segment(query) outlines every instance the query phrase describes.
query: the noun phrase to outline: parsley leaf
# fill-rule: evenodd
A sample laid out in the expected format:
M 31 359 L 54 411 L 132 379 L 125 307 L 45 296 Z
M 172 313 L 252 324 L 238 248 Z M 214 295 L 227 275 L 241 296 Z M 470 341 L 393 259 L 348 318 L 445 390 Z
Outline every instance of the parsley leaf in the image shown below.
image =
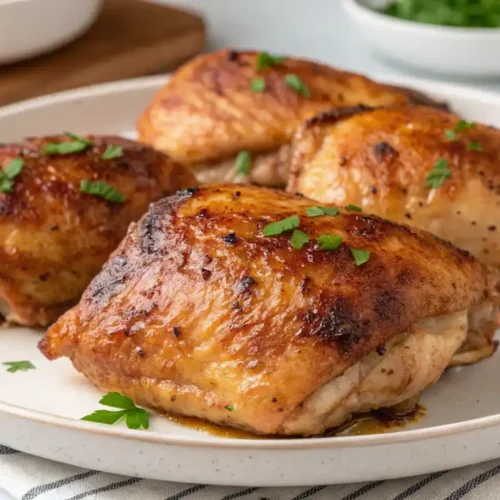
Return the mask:
M 457 139 L 457 135 L 455 131 L 447 129 L 444 133 L 445 133 L 446 137 L 451 140 L 455 140 Z
M 336 208 L 320 206 L 314 206 L 306 209 L 306 214 L 310 217 L 316 217 L 326 215 L 335 216 L 339 214 L 340 210 Z
M 454 131 L 458 133 L 469 129 L 473 129 L 477 126 L 475 122 L 468 122 L 462 119 L 457 122 L 457 123 L 454 128 Z
M 295 229 L 292 234 L 291 243 L 292 247 L 293 247 L 300 250 L 305 244 L 309 242 L 309 238 L 307 234 L 299 229 Z
M 4 171 L 0 171 L 0 192 L 9 193 L 13 191 L 14 179 L 22 170 L 24 166 L 24 160 L 21 158 L 15 158 L 7 164 Z
M 229 411 L 233 411 L 234 409 L 233 405 L 227 405 L 226 404 L 225 409 Z
M 235 170 L 237 174 L 248 176 L 250 172 L 251 168 L 251 156 L 249 151 L 245 150 L 239 153 L 236 159 L 235 164 Z
M 265 77 L 257 77 L 252 79 L 249 85 L 249 88 L 255 92 L 263 92 L 266 88 L 266 82 L 264 78 Z
M 310 91 L 306 85 L 300 77 L 294 74 L 287 74 L 285 77 L 285 81 L 286 85 L 295 90 L 299 94 L 306 98 L 310 98 L 311 96 Z
M 260 72 L 265 70 L 273 66 L 277 66 L 281 64 L 285 59 L 285 57 L 279 56 L 274 56 L 264 51 L 258 53 L 256 60 L 256 70 Z
M 122 156 L 123 154 L 123 148 L 122 146 L 114 145 L 108 145 L 105 151 L 102 155 L 101 158 L 105 160 L 114 159 Z
M 472 141 L 467 144 L 467 150 L 474 151 L 483 151 L 483 148 L 481 144 L 477 141 Z
M 25 372 L 31 369 L 36 369 L 36 368 L 30 361 L 24 360 L 22 361 L 17 361 L 3 362 L 2 364 L 8 367 L 7 371 L 11 373 L 14 373 L 18 371 L 23 371 Z
M 98 181 L 82 180 L 80 186 L 80 191 L 82 192 L 99 196 L 111 202 L 118 203 L 122 203 L 127 199 L 124 195 L 115 188 L 102 181 Z
M 283 219 L 280 221 L 269 223 L 263 230 L 263 234 L 266 236 L 272 236 L 279 235 L 285 232 L 290 231 L 300 226 L 300 221 L 299 216 L 295 215 L 288 218 Z
M 338 249 L 344 239 L 340 236 L 331 234 L 323 234 L 316 240 L 320 245 L 320 249 L 326 251 L 334 251 Z
M 358 249 L 352 247 L 348 247 L 354 259 L 357 266 L 360 266 L 364 264 L 369 261 L 370 256 L 370 252 Z
M 131 429 L 149 428 L 149 418 L 145 409 L 137 407 L 131 399 L 116 392 L 112 392 L 103 396 L 99 402 L 100 404 L 121 409 L 117 411 L 103 410 L 97 410 L 81 419 L 81 420 L 106 424 L 111 425 L 116 423 L 125 416 L 127 427 Z
M 443 185 L 446 180 L 451 177 L 452 173 L 448 166 L 448 160 L 441 158 L 436 163 L 433 169 L 429 173 L 426 178 L 425 186 L 433 188 L 438 188 Z
M 359 207 L 355 205 L 350 204 L 346 206 L 345 205 L 345 209 L 349 211 L 362 212 L 362 209 Z
M 93 146 L 93 142 L 89 140 L 77 135 L 70 132 L 65 132 L 64 135 L 73 140 L 69 141 L 60 143 L 50 143 L 45 145 L 43 149 L 44 154 L 49 155 L 63 155 L 75 153 L 83 151 L 89 147 Z

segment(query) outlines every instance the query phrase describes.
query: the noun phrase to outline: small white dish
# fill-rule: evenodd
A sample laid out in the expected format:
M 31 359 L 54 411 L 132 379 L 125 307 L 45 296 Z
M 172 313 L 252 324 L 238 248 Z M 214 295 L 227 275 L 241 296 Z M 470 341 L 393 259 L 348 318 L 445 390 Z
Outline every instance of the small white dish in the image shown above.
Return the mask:
M 87 30 L 95 19 L 100 9 L 102 0 L 0 0 L 0 65 L 15 62 L 39 55 L 57 48 L 75 39 Z
M 467 28 L 432 25 L 403 20 L 376 11 L 388 4 L 390 0 L 344 0 L 344 8 L 358 28 L 360 35 L 364 37 L 373 50 L 391 61 L 429 72 L 459 76 L 476 76 L 491 77 L 500 75 L 500 28 Z

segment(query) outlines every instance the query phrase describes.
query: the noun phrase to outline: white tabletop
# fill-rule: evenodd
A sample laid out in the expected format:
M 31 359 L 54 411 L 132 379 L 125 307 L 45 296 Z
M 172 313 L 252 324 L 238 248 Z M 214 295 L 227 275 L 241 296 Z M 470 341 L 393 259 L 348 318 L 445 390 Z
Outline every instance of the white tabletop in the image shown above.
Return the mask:
M 195 10 L 203 14 L 208 24 L 209 30 L 208 51 L 223 47 L 267 49 L 274 52 L 317 59 L 332 65 L 378 77 L 389 76 L 412 76 L 443 81 L 453 81 L 443 76 L 419 73 L 387 64 L 373 55 L 354 26 L 350 23 L 342 7 L 343 0 L 157 0 Z M 469 85 L 487 90 L 500 92 L 500 78 L 495 80 L 458 80 L 458 83 Z

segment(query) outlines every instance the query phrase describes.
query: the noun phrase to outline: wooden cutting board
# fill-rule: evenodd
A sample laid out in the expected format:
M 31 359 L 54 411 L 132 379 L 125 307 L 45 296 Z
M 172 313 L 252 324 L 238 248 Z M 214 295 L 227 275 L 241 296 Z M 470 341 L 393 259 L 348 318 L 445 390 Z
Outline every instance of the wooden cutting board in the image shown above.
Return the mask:
M 205 38 L 205 31 L 202 19 L 193 14 L 170 7 L 139 0 L 104 0 L 103 9 L 95 23 L 85 35 L 61 49 L 34 59 L 6 66 L 0 66 L 0 105 L 32 97 L 87 85 L 157 73 L 171 70 L 198 53 L 203 49 Z

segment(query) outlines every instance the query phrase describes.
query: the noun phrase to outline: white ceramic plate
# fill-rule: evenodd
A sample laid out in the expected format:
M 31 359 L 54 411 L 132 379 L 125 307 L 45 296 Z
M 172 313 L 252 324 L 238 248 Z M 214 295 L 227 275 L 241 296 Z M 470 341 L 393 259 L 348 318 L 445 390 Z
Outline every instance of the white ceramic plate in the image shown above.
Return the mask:
M 500 354 L 471 367 L 449 370 L 435 387 L 425 392 L 421 402 L 427 409 L 427 416 L 398 432 L 374 435 L 309 439 L 247 440 L 217 437 L 175 424 L 159 415 L 152 416 L 149 431 L 132 431 L 121 425 L 113 427 L 83 422 L 79 418 L 99 408 L 100 393 L 75 371 L 67 359 L 49 363 L 36 349 L 40 331 L 16 328 L 0 330 L 0 361 L 31 360 L 36 366 L 36 370 L 11 374 L 0 365 L 0 443 L 45 458 L 108 472 L 182 482 L 250 486 L 316 485 L 386 479 L 422 474 L 467 465 L 500 457 Z M 164 76 L 103 85 L 36 99 L 0 109 L 0 142 L 15 140 L 28 135 L 47 134 L 63 131 L 132 134 L 136 118 L 155 92 L 166 81 Z M 500 126 L 500 96 L 428 82 L 406 81 L 404 83 L 446 100 L 465 117 Z

